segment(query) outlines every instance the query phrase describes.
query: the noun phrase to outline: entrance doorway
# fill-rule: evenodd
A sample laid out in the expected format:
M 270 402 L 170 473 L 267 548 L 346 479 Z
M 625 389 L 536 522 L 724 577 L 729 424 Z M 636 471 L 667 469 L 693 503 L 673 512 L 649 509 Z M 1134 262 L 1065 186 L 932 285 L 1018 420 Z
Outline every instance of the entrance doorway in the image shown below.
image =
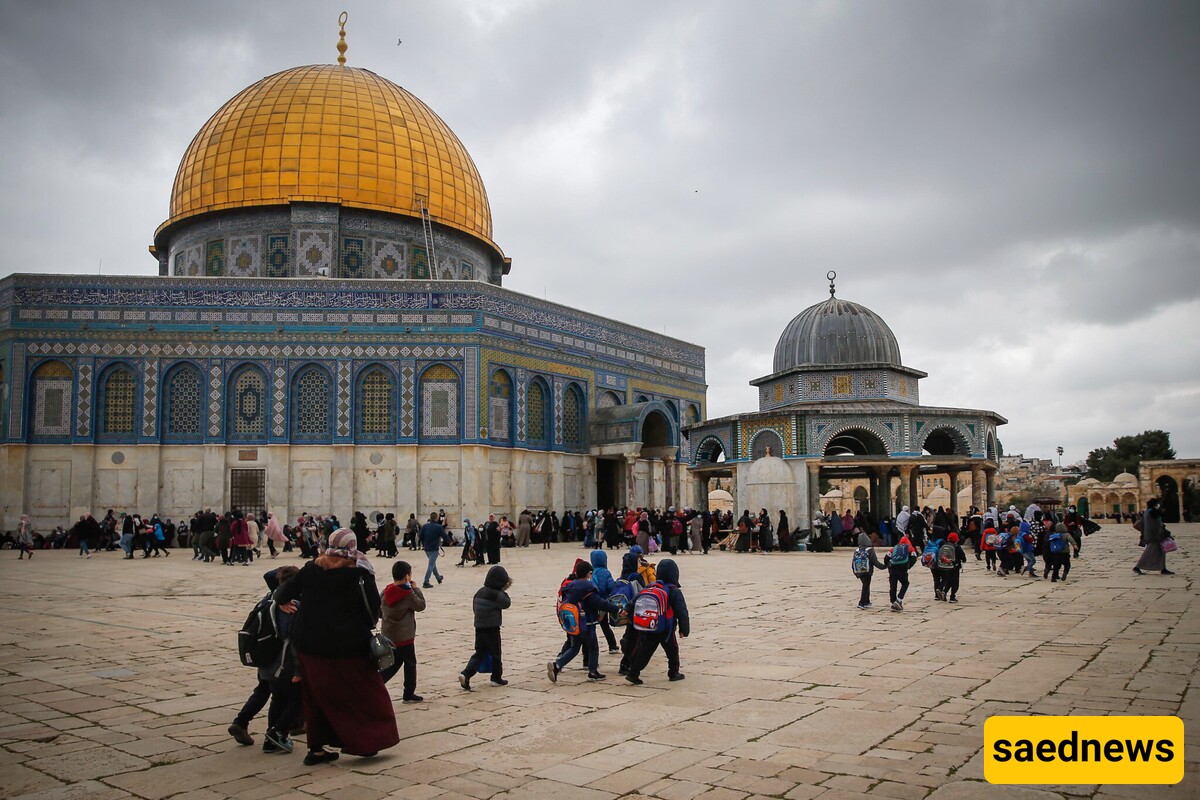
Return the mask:
M 611 459 L 597 458 L 596 463 L 596 488 L 597 506 L 600 510 L 619 507 L 619 497 L 620 473 L 622 462 L 617 459 Z
M 252 515 L 256 517 L 265 509 L 265 469 L 232 469 L 230 473 L 230 488 L 231 510 L 238 510 L 248 517 Z

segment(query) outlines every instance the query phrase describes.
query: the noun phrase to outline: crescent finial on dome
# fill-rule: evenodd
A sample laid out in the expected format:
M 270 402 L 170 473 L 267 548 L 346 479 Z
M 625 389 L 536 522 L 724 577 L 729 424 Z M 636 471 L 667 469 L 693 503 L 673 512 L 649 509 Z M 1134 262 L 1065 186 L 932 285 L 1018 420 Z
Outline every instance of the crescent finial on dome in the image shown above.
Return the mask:
M 338 64 L 344 66 L 346 62 L 345 54 L 348 48 L 345 38 L 345 25 L 348 18 L 348 13 L 344 10 L 339 17 L 340 32 L 339 35 L 340 37 L 337 45 L 337 49 L 339 53 L 337 60 Z
M 830 283 L 829 290 L 831 297 L 835 296 L 835 282 L 837 275 L 836 271 L 830 270 L 826 276 Z

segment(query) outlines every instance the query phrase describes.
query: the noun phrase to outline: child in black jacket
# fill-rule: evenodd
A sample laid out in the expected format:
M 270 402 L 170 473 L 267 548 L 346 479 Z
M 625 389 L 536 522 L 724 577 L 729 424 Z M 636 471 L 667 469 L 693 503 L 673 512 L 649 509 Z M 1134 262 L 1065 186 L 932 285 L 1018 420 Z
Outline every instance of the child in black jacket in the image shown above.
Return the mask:
M 690 634 L 690 620 L 685 600 L 679 585 L 679 569 L 672 559 L 665 559 L 657 565 L 657 582 L 662 584 L 667 591 L 674 619 L 668 630 L 663 633 L 639 631 L 629 670 L 625 677 L 628 682 L 635 685 L 643 684 L 639 674 L 647 665 L 655 650 L 661 645 L 668 661 L 668 677 L 670 681 L 683 680 L 685 676 L 680 671 L 679 651 L 676 630 L 684 639 Z
M 584 614 L 580 622 L 578 634 L 568 636 L 568 645 L 555 660 L 548 662 L 547 673 L 550 680 L 556 683 L 558 674 L 582 649 L 585 663 L 588 669 L 588 680 L 603 680 L 606 676 L 598 672 L 598 644 L 595 630 L 599 614 L 619 611 L 616 605 L 601 597 L 592 579 L 593 569 L 592 564 L 579 560 L 574 574 L 576 578 L 561 590 L 561 602 L 576 604 Z
M 478 671 L 480 664 L 487 655 L 492 655 L 493 670 L 490 683 L 501 686 L 509 682 L 503 678 L 500 631 L 503 611 L 511 606 L 511 600 L 506 590 L 513 584 L 504 567 L 497 565 L 491 567 L 481 588 L 474 595 L 473 604 L 475 635 L 475 650 L 459 677 L 460 686 L 467 691 L 471 691 L 470 680 Z

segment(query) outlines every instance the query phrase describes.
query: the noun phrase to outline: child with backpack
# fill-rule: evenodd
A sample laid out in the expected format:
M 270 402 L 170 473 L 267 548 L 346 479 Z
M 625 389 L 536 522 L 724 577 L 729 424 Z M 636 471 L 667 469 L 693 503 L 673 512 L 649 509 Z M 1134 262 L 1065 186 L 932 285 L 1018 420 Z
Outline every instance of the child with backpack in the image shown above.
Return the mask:
M 941 571 L 937 569 L 937 558 L 939 549 L 945 541 L 946 529 L 939 526 L 934 526 L 929 539 L 922 552 L 920 561 L 921 565 L 930 571 L 933 582 L 935 600 L 942 600 L 944 596 Z
M 889 571 L 889 595 L 892 611 L 898 612 L 903 610 L 903 601 L 909 585 L 908 571 L 916 561 L 913 545 L 908 536 L 904 535 L 885 557 L 884 562 Z
M 626 680 L 633 685 L 641 685 L 640 673 L 648 664 L 655 650 L 661 645 L 668 661 L 668 680 L 673 681 L 683 680 L 685 676 L 680 670 L 678 642 L 675 633 L 685 638 L 690 634 L 690 619 L 684 597 L 679 585 L 679 569 L 672 559 L 665 559 L 658 564 L 658 580 L 644 588 L 635 599 L 631 618 L 638 636 Z
M 884 569 L 885 565 L 879 561 L 872 546 L 870 538 L 867 533 L 860 533 L 858 539 L 858 547 L 852 558 L 852 572 L 861 582 L 862 586 L 858 608 L 864 610 L 869 609 L 873 606 L 870 601 L 870 587 L 873 573 L 876 568 Z
M 637 639 L 637 632 L 633 625 L 631 614 L 633 602 L 636 596 L 645 586 L 639 571 L 639 556 L 631 551 L 623 554 L 621 576 L 614 584 L 614 588 L 608 599 L 616 605 L 624 605 L 624 611 L 613 615 L 613 623 L 624 625 L 624 632 L 619 644 L 622 656 L 617 674 L 624 675 L 628 673 Z
M 595 584 L 599 595 L 601 599 L 608 600 L 615 586 L 615 581 L 607 566 L 607 554 L 602 550 L 596 549 L 591 552 L 590 559 L 593 569 L 592 580 Z M 599 624 L 608 645 L 609 653 L 615 653 L 619 652 L 609 615 L 605 614 L 600 617 Z
M 1011 550 L 1013 543 L 1013 532 L 1002 524 L 998 527 L 995 540 L 996 554 L 998 562 L 995 574 L 1000 577 L 1005 577 L 1011 568 Z
M 575 579 L 562 589 L 559 600 L 556 605 L 556 614 L 563 629 L 569 637 L 569 647 L 554 660 L 547 663 L 547 675 L 552 682 L 556 682 L 559 673 L 582 649 L 589 680 L 596 681 L 607 677 L 598 671 L 599 651 L 595 631 L 598 614 L 617 610 L 616 606 L 601 598 L 592 579 L 593 568 L 590 563 L 580 561 L 575 572 Z
M 508 681 L 502 678 L 503 671 L 500 632 L 503 610 L 511 607 L 511 599 L 507 592 L 513 582 L 502 565 L 493 565 L 485 577 L 484 585 L 475 593 L 472 601 L 475 635 L 474 652 L 459 676 L 460 686 L 466 691 L 471 691 L 470 680 L 478 671 L 485 658 L 490 655 L 492 660 L 491 684 L 501 686 L 507 685 Z
M 1055 524 L 1053 532 L 1047 538 L 1048 553 L 1046 557 L 1048 571 L 1051 576 L 1051 582 L 1066 581 L 1071 568 L 1071 550 L 1073 543 L 1065 523 L 1060 522 Z M 1060 579 L 1059 573 L 1061 568 L 1062 574 Z
M 239 657 L 244 665 L 257 667 L 257 685 L 227 731 L 241 745 L 253 745 L 254 741 L 247 731 L 251 721 L 270 700 L 268 711 L 268 728 L 264 735 L 263 753 L 291 753 L 294 748 L 288 733 L 299 723 L 302 713 L 302 696 L 300 684 L 292 680 L 297 671 L 295 655 L 290 646 L 291 626 L 297 606 L 295 601 L 281 606 L 273 601 L 273 591 L 298 573 L 299 567 L 285 566 L 267 572 L 263 577 L 270 591 L 255 606 L 239 634 Z
M 935 568 L 940 578 L 940 585 L 941 591 L 938 600 L 957 603 L 956 595 L 960 585 L 961 570 L 966 560 L 965 552 L 959 543 L 959 537 L 957 533 L 951 531 L 939 548 Z
M 981 547 L 985 557 L 986 567 L 988 571 L 995 571 L 997 564 L 997 544 L 999 540 L 999 535 L 990 518 L 985 519 Z
M 1023 520 L 1019 523 L 1017 536 L 1019 544 L 1019 553 L 1023 563 L 1020 567 L 1021 574 L 1027 572 L 1031 578 L 1037 578 L 1035 567 L 1036 561 L 1035 550 L 1036 540 L 1033 534 L 1030 522 Z
M 416 631 L 415 613 L 426 609 L 426 601 L 420 588 L 412 582 L 412 567 L 406 561 L 396 561 L 392 568 L 393 583 L 386 587 L 381 597 L 382 613 L 381 632 L 393 642 L 394 661 L 392 666 L 382 671 L 381 676 L 385 683 L 403 667 L 404 672 L 403 703 L 419 703 L 424 699 L 415 693 L 416 677 L 415 635 Z

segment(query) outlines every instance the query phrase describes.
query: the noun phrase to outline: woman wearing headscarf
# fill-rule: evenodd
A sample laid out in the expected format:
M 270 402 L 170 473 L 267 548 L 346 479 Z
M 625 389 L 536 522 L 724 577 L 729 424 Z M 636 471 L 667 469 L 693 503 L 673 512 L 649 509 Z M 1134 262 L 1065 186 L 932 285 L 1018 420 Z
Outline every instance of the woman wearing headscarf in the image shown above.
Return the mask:
M 781 552 L 788 552 L 793 549 L 792 538 L 789 521 L 785 511 L 782 509 L 779 510 L 779 519 L 777 527 L 777 535 Z
M 339 747 L 343 753 L 368 757 L 399 742 L 392 702 L 369 649 L 370 634 L 380 614 L 380 597 L 371 573 L 360 568 L 355 533 L 343 527 L 330 535 L 325 551 L 274 592 L 274 600 L 281 605 L 299 600 L 290 640 L 297 653 L 302 685 L 308 752 L 304 762 L 308 766 L 335 761 L 339 754 L 324 749 L 328 746 Z
M 22 515 L 18 531 L 17 538 L 18 547 L 20 552 L 19 560 L 23 560 L 27 552 L 31 561 L 33 553 L 32 529 L 28 515 Z
M 641 548 L 643 552 L 649 552 L 649 541 L 651 530 L 651 525 L 648 512 L 643 511 L 637 519 L 636 526 L 635 542 Z
M 1147 508 L 1142 516 L 1142 541 L 1144 545 L 1143 553 L 1132 571 L 1140 575 L 1150 571 L 1158 571 L 1162 574 L 1167 575 L 1174 574 L 1166 567 L 1166 554 L 1163 550 L 1161 544 L 1166 534 L 1161 511 L 1159 498 L 1151 498 L 1147 504 Z
M 268 512 L 268 520 L 264 532 L 268 547 L 272 558 L 278 557 L 275 545 L 278 544 L 282 547 L 286 540 L 284 533 L 274 513 Z

